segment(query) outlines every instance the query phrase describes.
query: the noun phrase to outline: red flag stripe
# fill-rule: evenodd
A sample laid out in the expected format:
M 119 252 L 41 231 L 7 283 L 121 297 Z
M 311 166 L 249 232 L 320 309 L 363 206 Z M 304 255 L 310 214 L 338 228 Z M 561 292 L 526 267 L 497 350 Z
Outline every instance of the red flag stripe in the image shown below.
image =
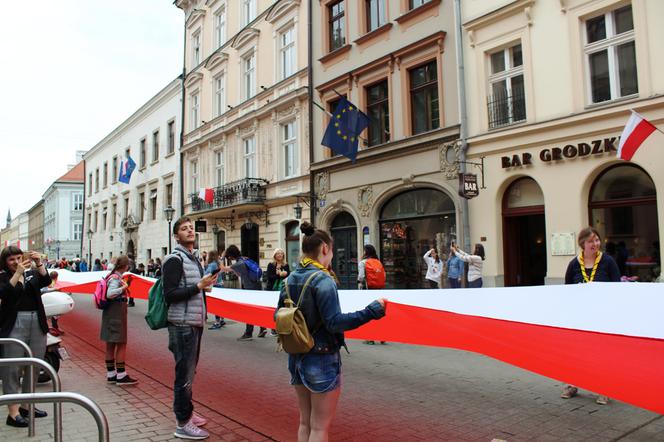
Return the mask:
M 636 126 L 624 142 L 620 153 L 620 157 L 625 160 L 629 161 L 647 137 L 651 135 L 656 129 L 656 127 L 643 118 Z

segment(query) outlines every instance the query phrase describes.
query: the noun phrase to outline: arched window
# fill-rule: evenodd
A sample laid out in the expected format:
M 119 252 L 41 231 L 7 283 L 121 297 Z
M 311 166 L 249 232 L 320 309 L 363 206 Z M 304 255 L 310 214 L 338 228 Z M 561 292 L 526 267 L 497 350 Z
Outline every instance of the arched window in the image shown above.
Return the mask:
M 638 276 L 640 281 L 652 281 L 659 275 L 661 266 L 656 195 L 655 185 L 647 173 L 636 165 L 620 164 L 605 170 L 594 182 L 590 192 L 589 205 L 590 224 L 598 230 L 602 238 L 605 252 L 615 259 L 623 275 Z

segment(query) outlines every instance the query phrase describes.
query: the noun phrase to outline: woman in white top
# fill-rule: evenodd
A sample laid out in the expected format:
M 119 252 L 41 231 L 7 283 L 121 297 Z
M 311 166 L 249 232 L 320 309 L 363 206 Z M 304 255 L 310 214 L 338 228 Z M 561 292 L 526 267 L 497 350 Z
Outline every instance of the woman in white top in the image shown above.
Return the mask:
M 482 269 L 485 256 L 483 245 L 479 243 L 475 245 L 474 253 L 472 255 L 468 254 L 460 249 L 455 245 L 450 246 L 457 257 L 458 257 L 463 261 L 469 264 L 468 275 L 468 288 L 481 288 L 483 284 L 482 277 Z
M 439 257 L 437 251 L 433 248 L 426 252 L 423 258 L 427 265 L 427 272 L 425 277 L 429 285 L 429 288 L 439 288 L 439 283 L 440 283 L 443 265 L 442 261 Z

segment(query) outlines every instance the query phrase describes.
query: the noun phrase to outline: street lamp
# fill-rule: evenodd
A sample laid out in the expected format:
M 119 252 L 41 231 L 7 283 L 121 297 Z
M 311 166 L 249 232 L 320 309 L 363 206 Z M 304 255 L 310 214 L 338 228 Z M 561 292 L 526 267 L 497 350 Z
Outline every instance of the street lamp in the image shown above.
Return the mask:
M 302 212 L 303 208 L 302 207 L 299 203 L 299 199 L 296 203 L 296 204 L 294 207 L 295 218 L 298 220 L 300 220 L 302 216 Z
M 164 209 L 164 213 L 167 221 L 168 221 L 168 246 L 169 254 L 171 253 L 172 237 L 171 227 L 171 223 L 173 219 L 175 211 L 175 209 L 169 205 L 169 206 Z
M 55 242 L 56 246 L 56 259 L 59 260 L 60 258 L 60 244 L 61 244 L 60 240 L 56 240 Z
M 91 228 L 87 231 L 88 239 L 88 254 L 89 256 L 88 263 L 91 267 L 92 259 L 91 240 L 93 233 L 94 233 Z

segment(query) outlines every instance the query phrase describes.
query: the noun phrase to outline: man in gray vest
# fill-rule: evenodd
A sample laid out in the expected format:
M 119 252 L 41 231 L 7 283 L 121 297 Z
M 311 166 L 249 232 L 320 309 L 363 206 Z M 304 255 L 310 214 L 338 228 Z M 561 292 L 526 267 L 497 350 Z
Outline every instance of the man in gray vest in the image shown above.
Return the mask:
M 173 407 L 177 422 L 176 430 L 174 436 L 179 438 L 199 440 L 209 437 L 209 433 L 199 427 L 207 424 L 207 420 L 193 411 L 192 394 L 192 386 L 199 355 L 201 338 L 206 318 L 206 306 L 205 293 L 216 281 L 218 274 L 204 275 L 204 271 L 200 263 L 198 251 L 194 249 L 195 237 L 194 226 L 189 218 L 183 217 L 176 221 L 173 227 L 173 234 L 178 244 L 170 255 L 164 259 L 162 280 L 165 299 L 169 306 L 168 311 L 169 350 L 173 353 L 175 361 L 174 401 Z

